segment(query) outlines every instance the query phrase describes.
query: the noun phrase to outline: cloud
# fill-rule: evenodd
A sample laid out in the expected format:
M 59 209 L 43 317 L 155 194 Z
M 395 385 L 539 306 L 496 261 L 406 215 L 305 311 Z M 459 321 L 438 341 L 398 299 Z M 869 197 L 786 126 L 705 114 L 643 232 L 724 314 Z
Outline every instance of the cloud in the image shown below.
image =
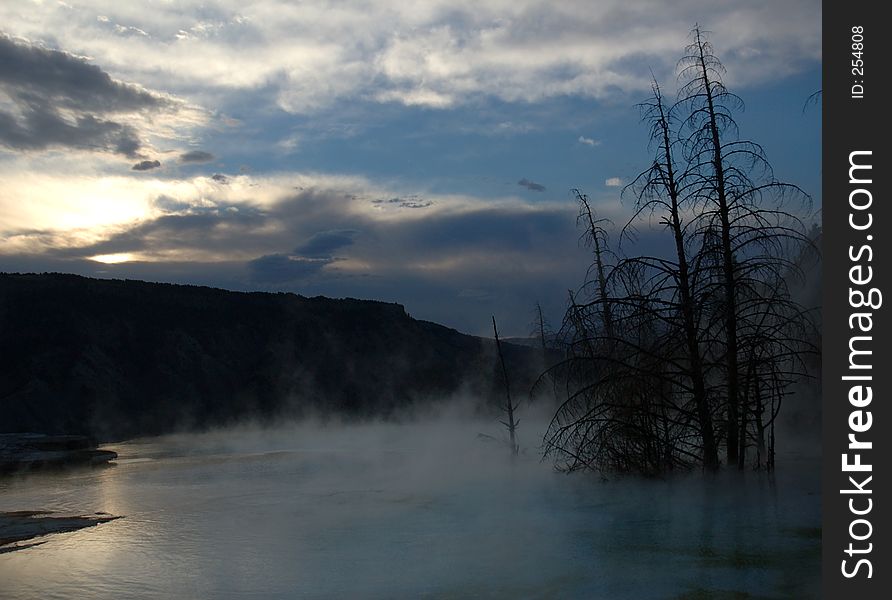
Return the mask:
M 200 150 L 193 150 L 182 153 L 179 158 L 180 162 L 188 164 L 193 163 L 206 163 L 214 160 L 215 156 L 208 152 Z
M 169 100 L 135 86 L 116 81 L 98 67 L 81 58 L 64 52 L 47 49 L 0 34 L 0 143 L 14 150 L 42 150 L 54 147 L 66 147 L 75 149 L 116 153 L 132 158 L 137 157 L 143 144 L 138 131 L 133 125 L 116 120 L 120 114 L 162 110 L 172 106 Z
M 144 160 L 133 165 L 131 169 L 137 171 L 146 171 L 162 167 L 159 160 Z
M 221 90 L 267 90 L 282 109 L 297 113 L 310 113 L 331 107 L 339 100 L 359 97 L 438 109 L 477 103 L 482 96 L 509 102 L 534 102 L 571 95 L 592 98 L 648 93 L 651 67 L 661 81 L 669 81 L 691 25 L 698 21 L 715 33 L 713 41 L 737 83 L 775 81 L 815 64 L 821 57 L 821 2 L 806 0 L 705 3 L 699 0 L 673 2 L 606 0 L 596 3 L 577 1 L 556 4 L 537 0 L 500 0 L 483 3 L 434 0 L 418 5 L 397 0 L 342 5 L 332 11 L 324 0 L 295 3 L 279 0 L 256 3 L 221 0 L 208 6 L 198 0 L 159 4 L 144 12 L 126 4 L 86 0 L 73 7 L 65 3 L 44 3 L 38 19 L 18 9 L 15 3 L 0 3 L 0 22 L 12 34 L 40 40 L 52 32 L 54 42 L 90 55 L 128 79 L 206 100 L 217 97 Z
M 49 253 L 74 258 L 89 257 L 94 255 L 125 254 L 131 255 L 136 260 L 181 262 L 219 261 L 227 258 L 244 257 L 254 248 L 264 246 L 257 238 L 261 235 L 259 230 L 268 222 L 262 213 L 253 209 L 220 203 L 212 206 L 202 207 L 189 203 L 187 208 L 173 214 L 165 214 L 123 228 L 117 227 L 104 239 L 85 246 L 67 248 Z
M 610 187 L 619 187 L 623 185 L 623 180 L 618 177 L 612 177 L 605 180 L 605 186 Z
M 10 148 L 17 150 L 42 150 L 54 147 L 65 147 L 83 150 L 99 150 L 121 154 L 129 158 L 137 158 L 142 144 L 137 132 L 133 127 L 110 121 L 106 121 L 91 115 L 78 115 L 72 123 L 49 105 L 35 101 L 22 111 L 21 116 L 17 118 L 8 112 L 0 111 L 0 142 Z
M 418 269 L 430 269 L 433 263 L 472 264 L 480 261 L 477 253 L 489 255 L 485 262 L 498 261 L 499 253 L 527 252 L 553 244 L 552 234 L 575 225 L 575 209 L 571 202 L 527 201 L 514 197 L 480 197 L 426 193 L 427 198 L 356 176 L 315 174 L 230 175 L 226 186 L 206 176 L 181 179 L 20 174 L 11 176 L 0 171 L 6 183 L 0 197 L 0 254 L 55 252 L 62 247 L 70 257 L 128 253 L 144 261 L 158 261 L 173 257 L 180 261 L 245 261 L 272 254 L 309 258 L 343 257 L 353 262 L 336 265 L 340 269 L 367 273 L 389 264 L 408 264 L 418 260 Z M 15 199 L 25 196 L 30 200 L 24 208 Z M 602 207 L 603 216 L 613 216 Z
M 49 49 L 34 43 L 0 34 L 0 144 L 14 150 L 33 151 L 61 148 L 117 154 L 132 158 L 138 158 L 151 131 L 163 129 L 163 124 L 145 127 L 154 121 L 166 121 L 186 108 L 181 101 L 114 79 L 106 72 L 86 59 L 60 50 Z
M 188 200 L 175 198 L 165 194 L 161 194 L 151 202 L 152 207 L 166 214 L 187 212 L 193 207 L 193 203 L 189 202 Z
M 526 252 L 561 227 L 573 227 L 573 207 L 567 204 L 527 203 L 516 198 L 486 199 L 463 196 L 436 196 L 423 211 L 404 200 L 415 195 L 390 191 L 399 202 L 375 203 L 386 191 L 363 178 L 319 175 L 266 177 L 230 176 L 228 185 L 221 186 L 208 177 L 179 180 L 116 178 L 84 178 L 73 183 L 69 178 L 51 178 L 47 182 L 25 179 L 8 188 L 10 199 L 26 188 L 31 189 L 31 214 L 20 213 L 17 220 L 0 230 L 0 254 L 47 253 L 75 258 L 111 254 L 128 254 L 146 261 L 162 261 L 174 256 L 179 261 L 225 260 L 242 261 L 280 254 L 269 264 L 283 264 L 282 255 L 304 265 L 285 265 L 294 271 L 318 270 L 322 260 L 347 259 L 339 268 L 356 272 L 371 272 L 417 263 L 414 268 L 428 271 L 436 264 L 480 264 L 478 253 L 496 258 L 501 253 Z M 70 213 L 72 206 L 81 206 L 78 197 L 67 198 L 59 191 L 70 185 L 95 201 L 94 211 L 75 222 Z M 109 208 L 121 204 L 121 197 L 130 200 L 127 209 L 114 214 Z M 85 230 L 91 219 L 103 217 L 89 233 Z
M 303 244 L 294 250 L 295 254 L 307 257 L 313 257 L 317 258 L 330 257 L 337 250 L 353 244 L 358 231 L 350 229 L 335 230 L 321 231 L 314 234 Z
M 0 34 L 0 83 L 6 93 L 23 102 L 36 101 L 51 101 L 56 108 L 63 108 L 83 112 L 129 112 L 147 109 L 158 109 L 170 106 L 172 101 L 137 86 L 117 81 L 97 66 L 81 58 L 62 51 L 48 49 L 23 41 L 18 41 Z
M 215 281 L 251 283 L 297 281 L 322 293 L 365 294 L 399 300 L 425 297 L 447 314 L 463 310 L 447 303 L 463 290 L 493 290 L 494 301 L 506 302 L 505 290 L 534 292 L 549 277 L 560 290 L 579 281 L 553 254 L 576 251 L 571 202 L 551 203 L 542 183 L 503 177 L 483 184 L 464 177 L 469 161 L 495 157 L 561 187 L 546 161 L 517 163 L 497 151 L 510 135 L 524 134 L 529 143 L 545 140 L 593 146 L 598 140 L 584 136 L 614 126 L 611 115 L 648 94 L 652 70 L 660 81 L 674 82 L 673 72 L 693 22 L 703 22 L 728 69 L 731 87 L 778 80 L 820 64 L 820 4 L 815 0 L 730 2 L 626 0 L 548 2 L 524 0 L 340 3 L 334 11 L 326 0 L 242 2 L 233 0 L 162 2 L 147 10 L 128 2 L 39 2 L 25 12 L 17 3 L 0 2 L 0 24 L 12 37 L 0 37 L 0 251 L 4 259 L 26 255 L 73 265 L 89 255 L 122 254 L 139 261 L 112 266 L 110 271 L 209 281 L 204 273 L 228 273 Z M 285 154 L 296 145 L 316 169 L 332 168 L 333 160 L 367 170 L 369 177 L 312 173 L 270 173 L 294 166 Z M 223 176 L 206 167 L 175 169 L 169 165 L 216 161 L 209 151 L 232 162 Z M 375 181 L 371 173 L 404 174 L 405 181 Z M 490 136 L 479 145 L 456 138 L 456 134 Z M 489 189 L 491 198 L 448 192 Z M 166 167 L 137 171 L 157 157 Z M 611 160 L 600 177 L 619 171 Z M 600 187 L 603 198 L 616 196 L 611 188 Z
M 323 267 L 331 263 L 334 259 L 326 258 L 307 258 L 298 256 L 282 254 L 272 254 L 259 257 L 249 262 L 248 266 L 251 279 L 263 283 L 283 283 L 299 281 L 319 273 Z
M 543 192 L 546 190 L 545 186 L 525 178 L 523 178 L 516 183 L 520 186 L 524 187 L 531 191 L 539 192 Z
M 565 201 L 527 200 L 516 197 L 480 197 L 424 192 L 425 200 L 412 191 L 351 175 L 319 174 L 229 175 L 225 186 L 204 175 L 188 178 L 61 176 L 38 174 L 11 174 L 0 170 L 5 186 L 0 192 L 0 250 L 6 270 L 48 270 L 126 278 L 193 283 L 249 290 L 295 291 L 303 294 L 373 298 L 404 303 L 413 315 L 482 333 L 495 305 L 504 316 L 506 331 L 526 332 L 530 305 L 537 299 L 560 311 L 566 288 L 577 285 L 585 271 L 590 255 L 578 246 L 574 203 Z M 600 215 L 623 221 L 622 205 L 612 195 L 608 204 L 594 196 Z M 129 261 L 101 265 L 90 258 L 110 255 L 126 257 Z M 492 294 L 488 299 L 461 290 L 486 290 Z M 16 199 L 27 196 L 30 200 L 24 208 Z M 412 208 L 412 203 L 430 203 L 424 209 Z
M 405 197 L 377 198 L 372 200 L 372 204 L 377 205 L 393 205 L 402 208 L 420 209 L 427 208 L 433 205 L 433 202 L 429 200 L 425 200 L 416 195 L 403 196 Z

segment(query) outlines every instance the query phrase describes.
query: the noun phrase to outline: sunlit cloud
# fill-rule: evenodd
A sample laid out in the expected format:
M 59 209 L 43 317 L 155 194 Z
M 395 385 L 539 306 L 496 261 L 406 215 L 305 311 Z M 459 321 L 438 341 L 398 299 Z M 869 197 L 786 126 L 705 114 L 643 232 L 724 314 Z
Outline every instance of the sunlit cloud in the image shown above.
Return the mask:
M 571 214 L 572 207 L 564 203 L 528 203 L 516 197 L 486 198 L 458 195 L 408 193 L 358 176 L 305 173 L 256 176 L 236 174 L 192 177 L 187 179 L 135 178 L 120 176 L 69 177 L 29 173 L 6 177 L 9 184 L 0 195 L 0 214 L 3 218 L 0 233 L 0 253 L 21 252 L 26 241 L 32 254 L 65 248 L 68 255 L 80 255 L 86 258 L 147 256 L 176 253 L 182 261 L 213 256 L 218 260 L 236 260 L 263 255 L 281 255 L 285 261 L 308 263 L 366 251 L 369 240 L 381 245 L 385 230 L 394 253 L 387 259 L 407 263 L 405 252 L 409 247 L 416 256 L 444 251 L 456 252 L 479 243 L 494 247 L 515 248 L 524 238 L 510 229 L 511 222 L 524 221 L 527 230 L 543 217 L 547 231 L 549 217 Z M 450 233 L 452 227 L 472 227 L 463 233 Z M 28 201 L 23 210 L 18 200 L 23 197 Z
M 482 95 L 526 103 L 573 93 L 598 99 L 615 93 L 647 91 L 651 77 L 647 68 L 631 69 L 635 61 L 644 61 L 662 77 L 669 75 L 689 27 L 708 18 L 707 28 L 722 33 L 718 45 L 737 83 L 762 81 L 795 72 L 806 62 L 821 58 L 819 1 L 750 2 L 743 11 L 737 3 L 724 2 L 711 5 L 705 15 L 703 1 L 662 2 L 584 1 L 548 3 L 532 0 L 461 2 L 441 0 L 409 4 L 392 0 L 367 4 L 339 4 L 335 9 L 322 0 L 298 4 L 277 0 L 247 3 L 225 0 L 210 3 L 191 1 L 154 4 L 151 11 L 129 3 L 81 2 L 76 7 L 63 3 L 43 4 L 39 18 L 12 2 L 0 6 L 0 21 L 11 34 L 50 41 L 72 51 L 93 57 L 117 76 L 176 93 L 191 93 L 199 102 L 213 97 L 222 89 L 253 89 L 271 85 L 281 108 L 298 113 L 317 111 L 340 98 L 362 96 L 380 101 L 443 108 L 467 103 Z
M 482 281 L 511 290 L 559 277 L 570 279 L 583 268 L 586 253 L 578 247 L 573 204 L 538 200 L 535 204 L 514 196 L 495 198 L 410 192 L 355 176 L 307 173 L 255 176 L 231 174 L 226 185 L 204 176 L 177 180 L 153 178 L 99 178 L 78 180 L 80 193 L 104 193 L 130 207 L 114 216 L 104 212 L 79 214 L 76 222 L 61 218 L 59 208 L 67 205 L 62 181 L 49 177 L 34 188 L 32 217 L 20 213 L 15 226 L 0 229 L 0 255 L 6 264 L 42 264 L 51 269 L 78 270 L 78 260 L 104 264 L 106 268 L 133 268 L 126 276 L 168 277 L 189 272 L 194 279 L 217 264 L 226 270 L 229 287 L 295 289 L 318 285 L 332 293 L 342 285 L 357 285 L 399 299 L 411 282 L 431 292 L 446 284 L 457 290 L 479 286 Z M 605 202 L 601 207 L 603 214 L 617 216 L 623 208 Z M 11 204 L 0 200 L 0 208 Z

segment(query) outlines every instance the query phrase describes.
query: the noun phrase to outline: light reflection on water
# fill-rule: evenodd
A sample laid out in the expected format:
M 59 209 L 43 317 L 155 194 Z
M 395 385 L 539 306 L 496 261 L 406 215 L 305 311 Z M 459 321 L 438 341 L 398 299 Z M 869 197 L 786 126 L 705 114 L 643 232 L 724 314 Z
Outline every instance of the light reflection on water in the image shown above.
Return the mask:
M 79 514 L 104 511 L 127 518 L 73 533 L 51 536 L 39 547 L 0 555 L 0 598 L 46 598 L 459 598 L 472 597 L 633 599 L 712 598 L 722 591 L 740 593 L 735 598 L 818 597 L 820 504 L 817 461 L 790 461 L 773 482 L 755 473 L 689 477 L 667 481 L 622 480 L 603 482 L 588 476 L 555 474 L 532 453 L 512 463 L 499 448 L 475 441 L 476 426 L 465 423 L 434 427 L 381 425 L 340 428 L 301 427 L 273 432 L 244 431 L 202 436 L 177 436 L 119 444 L 120 464 L 110 468 L 0 481 L 0 510 L 42 509 Z

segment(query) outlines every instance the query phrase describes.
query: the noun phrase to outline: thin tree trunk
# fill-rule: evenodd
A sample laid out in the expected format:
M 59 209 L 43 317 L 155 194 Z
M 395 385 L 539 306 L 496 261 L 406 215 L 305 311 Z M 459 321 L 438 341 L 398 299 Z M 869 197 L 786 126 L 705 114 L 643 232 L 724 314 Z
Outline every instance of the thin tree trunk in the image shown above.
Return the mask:
M 730 212 L 720 136 L 714 101 L 713 88 L 706 62 L 703 43 L 699 29 L 696 32 L 705 96 L 706 96 L 713 158 L 712 159 L 721 229 L 720 233 L 723 268 L 725 307 L 727 386 L 727 438 L 726 443 L 727 461 L 730 466 L 738 462 L 738 419 L 739 387 L 738 380 L 738 350 L 734 255 L 731 242 Z
M 759 380 L 757 371 L 754 377 L 754 386 L 755 416 L 757 432 L 757 463 L 761 469 L 763 465 L 761 461 L 765 460 L 765 429 L 763 419 L 764 409 Z
M 542 309 L 540 303 L 536 301 L 537 321 L 536 326 L 537 326 L 542 354 L 543 365 L 547 370 L 548 366 L 548 349 L 546 340 L 545 321 Z
M 606 332 L 608 337 L 613 337 L 613 320 L 608 299 L 605 270 L 602 255 L 602 251 L 598 234 L 599 229 L 595 222 L 588 200 L 584 194 L 577 192 L 577 197 L 583 205 L 593 243 L 600 298 L 602 303 L 602 310 L 601 310 Z
M 509 434 L 511 451 L 513 455 L 517 455 L 519 450 L 516 440 L 516 431 L 517 423 L 514 418 L 514 408 L 510 392 L 509 378 L 503 355 L 495 318 L 496 317 L 492 316 L 494 335 L 501 367 L 504 379 L 506 398 L 505 410 L 507 414 L 507 423 L 503 422 L 507 427 Z
M 570 309 L 572 312 L 572 317 L 574 328 L 576 329 L 577 335 L 581 335 L 587 354 L 587 358 L 592 359 L 596 356 L 588 334 L 588 331 L 582 318 L 579 313 L 579 308 L 575 300 L 575 297 L 571 289 L 568 292 L 570 303 Z
M 674 235 L 679 272 L 679 291 L 687 345 L 688 349 L 694 398 L 697 409 L 703 444 L 703 463 L 706 468 L 713 469 L 718 466 L 718 457 L 710 410 L 706 393 L 705 381 L 695 319 L 693 294 L 690 286 L 689 267 L 684 246 L 684 238 L 679 211 L 679 193 L 673 163 L 668 122 L 665 114 L 659 90 L 655 85 L 655 92 L 660 118 L 659 124 L 662 132 L 662 143 L 666 164 L 666 180 L 665 184 L 670 200 L 670 226 Z
M 770 424 L 767 469 L 769 471 L 773 471 L 775 464 L 775 456 L 776 450 L 775 445 L 776 441 L 775 436 L 775 426 L 774 422 L 775 406 L 775 398 L 773 393 L 771 396 L 771 404 L 770 408 L 772 417 Z

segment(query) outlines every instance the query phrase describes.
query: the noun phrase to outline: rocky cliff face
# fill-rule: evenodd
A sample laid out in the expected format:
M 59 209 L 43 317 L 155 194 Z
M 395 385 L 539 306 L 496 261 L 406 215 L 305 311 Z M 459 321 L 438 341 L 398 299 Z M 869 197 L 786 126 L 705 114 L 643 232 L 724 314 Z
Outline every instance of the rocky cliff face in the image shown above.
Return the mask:
M 413 404 L 433 401 L 463 391 L 493 402 L 502 392 L 492 343 L 435 324 L 411 319 L 400 305 L 348 299 L 307 298 L 291 294 L 239 293 L 210 288 L 114 280 L 99 280 L 60 274 L 29 275 L 0 274 L 0 431 L 80 432 L 105 440 L 231 423 L 246 418 L 267 420 L 318 412 L 335 412 L 355 416 L 389 416 Z M 535 371 L 536 353 L 530 349 L 505 345 L 514 387 L 520 393 L 528 389 Z

